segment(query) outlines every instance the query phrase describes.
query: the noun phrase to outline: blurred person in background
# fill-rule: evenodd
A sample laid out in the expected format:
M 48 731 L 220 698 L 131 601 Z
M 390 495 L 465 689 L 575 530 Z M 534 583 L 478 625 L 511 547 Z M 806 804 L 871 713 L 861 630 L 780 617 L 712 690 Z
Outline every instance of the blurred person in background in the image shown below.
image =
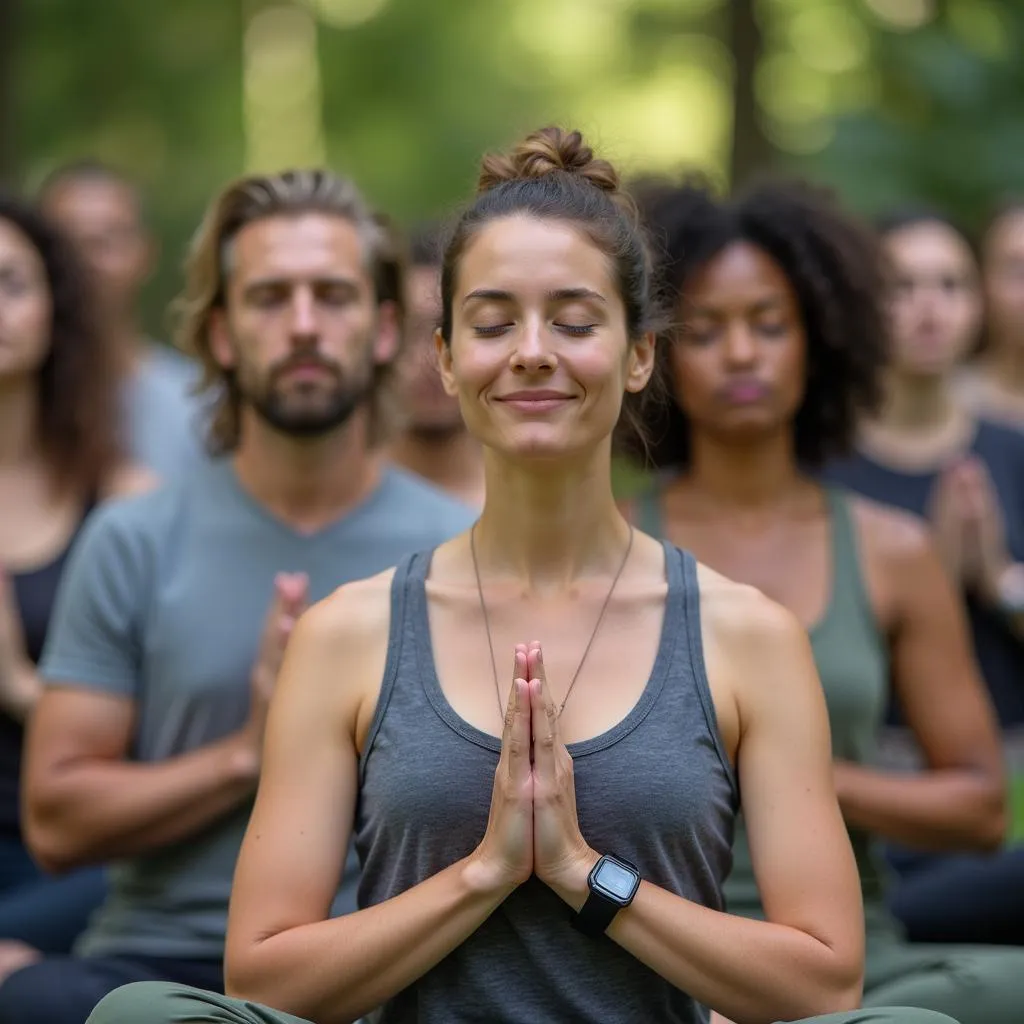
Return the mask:
M 982 237 L 981 252 L 981 269 L 985 303 L 985 335 L 980 353 L 958 374 L 957 385 L 960 396 L 974 413 L 1002 421 L 1019 428 L 1024 427 L 1024 200 L 1015 199 L 1002 204 L 991 219 Z
M 406 348 L 396 367 L 402 419 L 400 432 L 390 448 L 390 456 L 397 465 L 417 474 L 476 508 L 482 507 L 484 499 L 483 453 L 479 444 L 466 428 L 457 400 L 445 392 L 441 380 L 434 343 L 434 333 L 440 321 L 441 228 L 435 224 L 422 224 L 411 234 L 410 265 L 406 276 L 408 321 Z
M 81 1024 L 104 993 L 131 980 L 165 978 L 221 989 L 224 939 L 232 873 L 258 777 L 266 709 L 288 633 L 304 606 L 346 581 L 377 573 L 411 551 L 430 546 L 466 527 L 473 517 L 464 506 L 403 471 L 387 466 L 379 449 L 389 427 L 391 365 L 400 348 L 403 286 L 392 240 L 351 183 L 322 170 L 241 179 L 213 200 L 188 260 L 178 341 L 200 358 L 214 400 L 209 442 L 223 457 L 198 462 L 191 473 L 142 497 L 109 503 L 95 513 L 80 537 L 61 587 L 40 671 L 44 684 L 26 746 L 25 818 L 28 843 L 42 864 L 57 871 L 113 860 L 109 894 L 70 958 L 46 958 L 10 975 L 0 988 L 1 1024 Z M 338 900 L 342 909 L 354 906 L 355 868 L 345 874 Z
M 58 582 L 90 510 L 106 497 L 143 487 L 150 481 L 122 459 L 116 435 L 115 368 L 93 318 L 94 300 L 72 248 L 28 203 L 0 194 L 0 562 L 0 977 L 46 953 L 66 953 L 105 893 L 104 874 L 99 866 L 56 877 L 43 873 L 27 849 L 21 834 L 19 796 L 24 723 L 32 714 L 41 690 L 36 668 L 47 635 Z
M 198 367 L 177 352 L 146 337 L 140 324 L 138 304 L 141 290 L 155 265 L 159 248 L 145 221 L 142 192 L 125 175 L 100 163 L 84 161 L 57 169 L 45 180 L 38 197 L 42 210 L 76 243 L 94 279 L 100 325 L 112 349 L 122 383 L 120 397 L 125 444 L 136 461 L 168 480 L 189 469 L 202 455 L 201 405 L 192 392 L 198 376 Z
M 861 424 L 857 453 L 828 467 L 828 477 L 872 499 L 926 518 L 945 567 L 966 601 L 974 650 L 1009 747 L 1018 747 L 1024 719 L 1024 433 L 974 414 L 956 396 L 954 382 L 957 366 L 976 341 L 982 317 L 982 297 L 977 265 L 966 237 L 950 221 L 933 211 L 911 210 L 890 215 L 879 224 L 891 277 L 888 286 L 890 358 L 880 410 Z M 1009 848 L 987 858 L 924 852 L 910 840 L 890 853 L 903 881 L 892 893 L 893 908 L 916 941 L 1024 943 L 1024 848 Z M 892 707 L 888 721 L 898 728 L 906 721 L 898 705 Z
M 871 231 L 845 215 L 827 193 L 797 182 L 762 185 L 730 201 L 720 201 L 695 181 L 655 197 L 644 212 L 661 258 L 661 278 L 677 324 L 662 364 L 675 401 L 649 424 L 659 482 L 634 503 L 638 526 L 685 548 L 727 577 L 756 587 L 791 610 L 806 627 L 829 711 L 836 792 L 858 861 L 866 925 L 865 1005 L 911 1005 L 946 1013 L 965 1024 L 1015 1024 L 1024 1001 L 1024 949 L 911 946 L 884 904 L 887 868 L 875 847 L 878 837 L 912 841 L 939 849 L 989 850 L 999 846 L 1005 830 L 1005 783 L 996 721 L 973 659 L 964 614 L 923 523 L 815 479 L 825 460 L 853 446 L 858 417 L 877 403 L 886 353 L 881 257 Z M 928 770 L 911 775 L 878 770 L 873 761 L 891 687 L 905 710 L 908 723 L 928 755 Z M 737 830 L 733 870 L 725 886 L 727 907 L 756 918 L 771 912 L 770 895 L 757 884 L 767 856 L 744 826 Z

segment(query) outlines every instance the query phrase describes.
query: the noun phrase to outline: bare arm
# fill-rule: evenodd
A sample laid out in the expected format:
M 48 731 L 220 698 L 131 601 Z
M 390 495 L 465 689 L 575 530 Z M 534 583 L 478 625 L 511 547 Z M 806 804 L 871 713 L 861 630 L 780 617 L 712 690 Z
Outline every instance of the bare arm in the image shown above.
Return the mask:
M 357 797 L 357 724 L 372 715 L 384 669 L 389 610 L 389 578 L 385 576 L 350 585 L 311 610 L 298 624 L 272 704 L 257 801 L 239 858 L 232 894 L 225 965 L 227 990 L 232 995 L 265 1003 L 325 1024 L 355 1020 L 409 986 L 471 935 L 529 872 L 512 881 L 479 851 L 385 902 L 336 919 L 327 920 L 343 869 Z M 529 702 L 521 714 L 509 715 L 495 792 L 504 778 L 511 787 L 526 785 L 525 821 L 533 820 L 529 799 Z M 508 754 L 509 736 L 515 739 L 517 757 Z M 343 683 L 339 688 L 340 665 L 346 666 Z
M 832 787 L 831 756 L 827 716 L 806 635 L 790 614 L 748 588 L 719 583 L 712 585 L 728 594 L 702 598 L 706 658 L 718 705 L 721 695 L 735 692 L 739 715 L 738 765 L 753 863 L 768 920 L 752 920 L 704 907 L 644 881 L 631 906 L 617 915 L 607 934 L 658 974 L 739 1024 L 766 1024 L 848 1009 L 859 1005 L 863 964 L 863 914 L 855 863 Z M 554 889 L 577 910 L 585 900 L 591 857 L 579 866 L 573 878 Z
M 228 812 L 254 791 L 259 758 L 251 742 L 241 733 L 179 757 L 156 763 L 139 763 L 126 760 L 134 733 L 134 701 L 79 689 L 51 689 L 38 702 L 29 731 L 25 767 L 24 827 L 29 846 L 42 865 L 52 871 L 64 871 L 85 864 L 132 856 L 185 839 Z
M 975 664 L 962 608 L 924 530 L 909 518 L 873 509 L 863 524 L 885 534 L 875 542 L 881 547 L 895 599 L 895 625 L 890 646 L 894 681 L 906 722 L 923 750 L 929 771 L 907 773 L 886 772 L 865 766 L 842 763 L 836 765 L 836 786 L 847 823 L 909 845 L 935 849 L 994 849 L 1001 845 L 1006 829 L 1005 782 L 999 736 L 993 712 Z

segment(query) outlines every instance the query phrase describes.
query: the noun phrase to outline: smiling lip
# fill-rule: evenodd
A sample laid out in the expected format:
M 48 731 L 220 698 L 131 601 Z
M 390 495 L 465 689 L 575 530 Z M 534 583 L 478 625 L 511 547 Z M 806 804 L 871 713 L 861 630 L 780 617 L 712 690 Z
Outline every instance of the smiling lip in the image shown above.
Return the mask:
M 560 392 L 549 390 L 539 390 L 535 391 L 518 391 L 502 396 L 497 400 L 504 404 L 512 406 L 520 410 L 530 412 L 540 412 L 552 410 L 571 400 L 572 396 Z

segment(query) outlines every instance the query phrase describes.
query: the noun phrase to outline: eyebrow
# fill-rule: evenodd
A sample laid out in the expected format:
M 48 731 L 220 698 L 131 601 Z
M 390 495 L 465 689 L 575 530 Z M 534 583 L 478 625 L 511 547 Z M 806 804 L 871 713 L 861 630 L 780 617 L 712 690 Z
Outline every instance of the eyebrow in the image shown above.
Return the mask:
M 607 302 L 601 294 L 590 289 L 579 287 L 553 290 L 546 293 L 545 297 L 547 301 L 552 302 L 570 301 L 586 299 Z M 474 300 L 504 302 L 514 302 L 514 295 L 508 291 L 492 289 L 479 289 L 467 294 L 463 301 L 463 306 Z
M 255 278 L 243 285 L 243 291 L 247 293 L 261 288 L 290 286 L 296 282 L 293 278 L 285 275 L 277 276 L 270 276 Z M 354 291 L 358 290 L 358 282 L 352 278 L 335 274 L 326 273 L 313 275 L 310 281 L 315 285 L 333 285 L 346 287 Z
M 785 307 L 785 299 L 781 294 L 760 299 L 750 305 L 747 312 L 758 313 L 769 312 Z M 713 307 L 691 304 L 688 311 L 689 316 L 717 316 L 717 310 Z

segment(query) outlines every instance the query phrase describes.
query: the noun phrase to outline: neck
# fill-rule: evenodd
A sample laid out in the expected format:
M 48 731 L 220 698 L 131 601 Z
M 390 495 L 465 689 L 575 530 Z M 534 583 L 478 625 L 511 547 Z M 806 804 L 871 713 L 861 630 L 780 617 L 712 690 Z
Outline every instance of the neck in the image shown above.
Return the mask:
M 106 315 L 102 321 L 107 340 L 111 347 L 118 370 L 123 374 L 132 373 L 137 363 L 140 352 L 141 327 L 132 309 Z
M 0 467 L 10 468 L 19 467 L 39 455 L 38 420 L 38 391 L 37 382 L 31 375 L 8 380 L 0 380 Z
M 396 464 L 424 478 L 439 488 L 461 497 L 472 498 L 479 504 L 482 500 L 484 471 L 482 450 L 477 440 L 464 429 L 450 435 L 434 437 L 409 432 L 400 436 L 390 448 L 389 456 Z
M 250 409 L 245 409 L 242 418 L 242 440 L 234 456 L 237 477 L 243 489 L 278 518 L 299 530 L 312 532 L 334 522 L 368 495 L 379 480 L 380 460 L 371 452 L 368 442 L 368 413 L 359 409 L 342 428 L 320 438 L 299 440 L 282 434 L 265 423 Z
M 895 374 L 889 374 L 881 414 L 878 418 L 878 425 L 892 430 L 922 433 L 946 426 L 955 416 L 957 407 L 946 377 L 937 375 L 925 378 L 909 378 Z
M 773 506 L 783 496 L 793 492 L 803 480 L 796 461 L 792 434 L 787 432 L 744 446 L 723 444 L 714 438 L 695 433 L 693 437 L 691 467 L 687 479 L 718 506 L 752 509 Z
M 1024 339 L 1006 339 L 1000 342 L 993 338 L 992 348 L 984 359 L 984 373 L 997 385 L 1000 390 L 1024 397 Z
M 543 468 L 498 457 L 492 450 L 485 451 L 486 502 L 476 530 L 476 543 L 481 570 L 489 574 L 503 573 L 523 579 L 534 589 L 563 589 L 582 576 L 614 574 L 618 569 L 629 539 L 629 526 L 617 508 L 612 492 L 609 445 L 605 445 L 582 465 L 552 464 Z

